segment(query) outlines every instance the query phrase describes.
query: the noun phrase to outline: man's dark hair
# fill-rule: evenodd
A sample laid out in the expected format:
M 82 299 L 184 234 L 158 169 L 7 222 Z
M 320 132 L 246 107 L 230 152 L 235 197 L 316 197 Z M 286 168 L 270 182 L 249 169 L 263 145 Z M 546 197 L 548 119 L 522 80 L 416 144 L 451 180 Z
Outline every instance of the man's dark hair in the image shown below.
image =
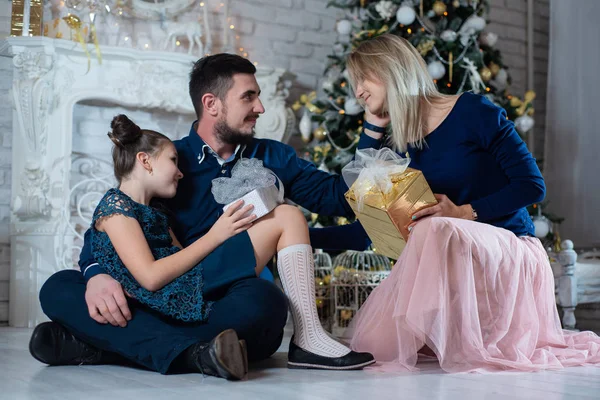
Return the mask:
M 207 93 L 212 93 L 221 100 L 224 101 L 226 94 L 233 85 L 233 75 L 238 74 L 255 74 L 256 70 L 255 66 L 247 59 L 233 54 L 221 53 L 202 58 L 196 62 L 190 74 L 189 92 L 198 120 L 202 117 L 203 110 L 202 97 Z

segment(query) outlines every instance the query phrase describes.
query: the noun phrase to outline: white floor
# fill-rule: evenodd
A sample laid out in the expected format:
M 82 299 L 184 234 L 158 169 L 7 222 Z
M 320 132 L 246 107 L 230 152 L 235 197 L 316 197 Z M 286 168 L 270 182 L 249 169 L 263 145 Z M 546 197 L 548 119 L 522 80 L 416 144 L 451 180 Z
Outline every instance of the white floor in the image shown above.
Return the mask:
M 385 374 L 362 371 L 332 372 L 286 369 L 286 360 L 289 331 L 279 352 L 269 360 L 252 366 L 248 381 L 236 382 L 193 374 L 164 376 L 157 373 L 124 367 L 110 366 L 47 367 L 30 357 L 27 345 L 32 330 L 0 327 L 0 399 L 54 399 L 61 400 L 106 399 L 110 400 L 127 399 L 175 399 L 180 400 L 191 398 L 207 400 L 234 399 L 328 399 L 378 399 L 461 399 L 508 400 L 512 399 L 543 400 L 566 399 L 600 399 L 600 368 L 582 367 L 536 373 L 521 373 L 507 372 L 492 374 L 448 374 L 441 371 L 436 363 L 429 362 L 420 364 L 421 373 Z

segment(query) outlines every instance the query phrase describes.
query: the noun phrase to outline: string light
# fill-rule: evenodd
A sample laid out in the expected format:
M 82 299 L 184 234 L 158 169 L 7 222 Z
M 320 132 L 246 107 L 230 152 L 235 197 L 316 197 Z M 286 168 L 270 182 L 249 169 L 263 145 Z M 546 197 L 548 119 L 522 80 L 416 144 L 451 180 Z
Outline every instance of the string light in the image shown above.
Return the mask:
M 408 35 L 409 34 L 413 33 L 412 32 L 412 31 L 409 27 L 407 30 Z
M 181 43 L 178 39 L 176 42 L 176 46 L 180 46 L 181 44 Z
M 229 27 L 232 31 L 235 27 L 233 24 L 229 26 Z

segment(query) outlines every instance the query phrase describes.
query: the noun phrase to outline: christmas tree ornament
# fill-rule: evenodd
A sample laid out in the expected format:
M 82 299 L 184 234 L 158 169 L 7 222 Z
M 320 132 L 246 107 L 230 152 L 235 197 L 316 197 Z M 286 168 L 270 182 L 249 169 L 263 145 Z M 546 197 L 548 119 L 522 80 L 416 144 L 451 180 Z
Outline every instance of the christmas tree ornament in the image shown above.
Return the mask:
M 460 1 L 458 0 L 454 0 L 452 4 L 454 8 L 459 8 L 460 6 Z
M 455 41 L 457 37 L 457 33 L 454 31 L 449 29 L 444 31 L 443 31 L 440 36 L 441 39 L 446 42 L 453 42 Z
M 527 109 L 530 104 L 532 103 L 536 96 L 535 92 L 531 90 L 530 90 L 525 93 L 523 102 L 522 103 L 516 111 L 517 115 L 523 115 Z
M 506 70 L 502 68 L 501 68 L 496 75 L 493 80 L 490 81 L 490 84 L 493 86 L 498 90 L 503 90 L 507 87 L 508 79 L 508 74 Z
M 363 112 L 363 108 L 355 97 L 347 97 L 345 100 L 344 106 L 344 110 L 347 115 L 357 115 Z
M 334 90 L 334 84 L 331 80 L 327 80 L 327 79 L 323 81 L 322 86 L 322 87 L 325 91 L 330 92 Z
M 486 45 L 490 47 L 492 47 L 496 44 L 498 39 L 498 35 L 492 32 L 484 32 L 480 34 L 479 40 L 482 45 Z
M 493 62 L 490 62 L 489 67 L 490 70 L 492 74 L 492 76 L 496 76 L 500 70 L 500 66 L 497 64 Z
M 342 20 L 338 21 L 336 28 L 338 34 L 343 35 L 350 35 L 350 34 L 352 30 L 352 23 L 348 20 L 343 19 L 345 20 Z
M 423 40 L 417 45 L 417 49 L 422 56 L 426 56 L 433 48 L 435 44 L 435 40 Z
M 333 51 L 336 56 L 340 56 L 343 55 L 344 51 L 344 46 L 340 43 L 336 43 L 333 47 Z
M 301 119 L 299 123 L 299 130 L 301 134 L 301 137 L 304 143 L 306 143 L 310 142 L 311 138 L 312 124 L 311 118 L 307 110 L 305 110 Z
M 342 76 L 346 81 L 346 82 L 350 81 L 350 78 L 349 73 L 347 69 L 344 69 L 341 74 Z
M 313 134 L 316 140 L 321 141 L 325 140 L 327 136 L 327 132 L 325 128 L 322 126 L 320 126 L 314 130 Z
M 410 25 L 415 21 L 416 17 L 416 13 L 412 7 L 406 5 L 402 5 L 397 11 L 396 16 L 397 22 L 403 25 Z
M 464 22 L 459 31 L 459 34 L 463 34 L 472 35 L 484 29 L 486 25 L 485 19 L 475 14 L 473 14 Z
M 432 8 L 434 12 L 437 16 L 441 16 L 442 15 L 447 11 L 447 7 L 446 4 L 441 1 L 437 0 L 439 1 L 435 1 Z
M 396 13 L 398 6 L 391 1 L 387 0 L 383 0 L 378 2 L 375 6 L 375 10 L 379 13 L 380 17 L 387 21 L 388 20 Z
M 522 100 L 515 96 L 512 96 L 509 103 L 511 107 L 518 107 L 522 105 Z
M 489 82 L 492 77 L 492 73 L 490 69 L 488 67 L 484 67 L 479 70 L 479 72 L 481 79 L 485 82 Z
M 551 224 L 550 220 L 546 217 L 542 215 L 542 210 L 539 204 L 533 206 L 538 210 L 537 215 L 533 216 L 532 219 L 534 226 L 534 233 L 537 238 L 542 239 L 546 237 L 550 233 L 551 229 Z
M 427 67 L 429 73 L 432 79 L 437 80 L 438 80 L 445 76 L 446 70 L 443 64 L 439 61 L 434 61 L 430 63 L 429 63 Z
M 524 134 L 528 132 L 534 125 L 534 120 L 528 115 L 522 115 L 517 118 L 516 118 L 514 122 L 515 126 L 519 133 Z

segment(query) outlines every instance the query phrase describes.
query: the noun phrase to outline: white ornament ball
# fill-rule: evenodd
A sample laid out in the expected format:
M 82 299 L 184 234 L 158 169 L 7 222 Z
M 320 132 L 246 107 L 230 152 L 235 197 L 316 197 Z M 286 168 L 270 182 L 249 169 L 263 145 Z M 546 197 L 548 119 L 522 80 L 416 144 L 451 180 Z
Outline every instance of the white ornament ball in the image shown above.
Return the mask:
M 342 73 L 343 78 L 347 81 L 351 80 L 350 79 L 349 73 L 347 69 L 344 69 Z
M 535 231 L 535 235 L 536 237 L 541 239 L 546 237 L 550 231 L 550 224 L 548 219 L 542 216 L 543 217 L 534 217 L 533 220 L 534 227 Z
M 412 24 L 415 20 L 416 16 L 416 14 L 413 8 L 409 6 L 403 5 L 398 10 L 396 14 L 396 18 L 399 24 L 408 25 Z
M 498 35 L 492 32 L 485 32 L 480 35 L 480 43 L 487 46 L 492 47 L 496 44 L 498 39 Z
M 476 15 L 471 15 L 465 22 L 463 26 L 463 27 L 470 28 L 477 32 L 482 30 L 486 27 L 486 23 L 485 19 Z
M 457 37 L 457 33 L 455 31 L 451 30 L 446 30 L 442 32 L 440 36 L 442 40 L 443 40 L 446 42 L 453 42 L 455 41 Z
M 345 100 L 344 106 L 344 110 L 347 115 L 357 115 L 363 111 L 363 108 L 359 103 L 356 98 L 352 97 L 347 97 Z
M 338 56 L 342 55 L 344 51 L 344 47 L 343 44 L 339 43 L 335 43 L 333 47 L 334 54 Z
M 352 29 L 352 23 L 348 20 L 340 20 L 337 24 L 337 30 L 338 34 L 343 35 L 348 35 L 351 33 Z
M 334 86 L 332 81 L 328 79 L 325 79 L 322 84 L 322 88 L 326 91 L 330 92 L 333 91 Z
M 445 76 L 446 69 L 444 65 L 439 61 L 434 61 L 430 63 L 429 63 L 427 68 L 430 75 L 432 79 L 436 79 L 434 80 L 440 79 Z
M 308 112 L 305 111 L 299 123 L 299 128 L 301 135 L 302 138 L 304 142 L 309 142 L 311 138 L 312 130 L 312 123 L 311 118 Z
M 534 119 L 528 115 L 523 115 L 517 118 L 516 118 L 514 122 L 517 129 L 521 134 L 527 133 L 534 125 Z
M 490 84 L 494 86 L 495 88 L 499 90 L 503 90 L 507 85 L 508 78 L 508 74 L 506 70 L 504 69 L 500 69 L 493 80 L 490 81 Z

